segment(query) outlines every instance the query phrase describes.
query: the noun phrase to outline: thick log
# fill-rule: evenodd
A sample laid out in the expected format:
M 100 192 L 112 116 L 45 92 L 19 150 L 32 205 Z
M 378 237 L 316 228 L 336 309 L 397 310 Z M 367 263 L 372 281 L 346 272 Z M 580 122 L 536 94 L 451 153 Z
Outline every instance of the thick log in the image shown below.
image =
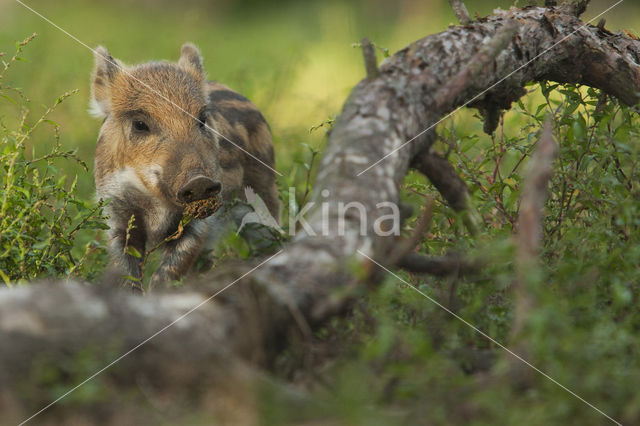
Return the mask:
M 72 283 L 45 283 L 0 291 L 0 410 L 3 422 L 21 422 L 133 347 L 137 349 L 37 416 L 38 423 L 158 423 L 159 418 L 177 420 L 187 411 L 215 412 L 221 422 L 254 423 L 256 412 L 252 396 L 256 367 L 268 367 L 293 334 L 305 334 L 347 307 L 357 288 L 353 261 L 358 250 L 376 259 L 384 259 L 396 246 L 394 236 L 377 236 L 373 231 L 375 220 L 389 211 L 377 207 L 382 202 L 398 203 L 399 187 L 415 155 L 428 149 L 434 132 L 420 133 L 446 114 L 491 87 L 472 103 L 485 110 L 506 109 L 524 93 L 523 85 L 531 81 L 551 80 L 592 85 L 629 104 L 636 104 L 640 90 L 640 42 L 581 23 L 573 6 L 553 8 L 531 8 L 497 11 L 492 16 L 424 38 L 404 48 L 381 64 L 378 77 L 363 80 L 354 88 L 329 137 L 311 198 L 316 204 L 306 215 L 309 226 L 302 229 L 284 250 L 255 270 L 256 262 L 227 265 L 178 289 L 165 289 L 141 298 L 103 287 Z M 461 74 L 470 61 L 508 22 L 517 22 L 517 34 L 490 65 L 472 75 L 445 106 L 435 96 L 453 77 Z M 348 215 L 340 232 L 340 204 L 356 201 L 364 207 L 367 216 Z M 196 310 L 148 341 L 149 337 L 197 306 Z M 231 283 L 235 283 L 210 301 L 209 297 Z M 359 258 L 363 267 L 373 267 Z

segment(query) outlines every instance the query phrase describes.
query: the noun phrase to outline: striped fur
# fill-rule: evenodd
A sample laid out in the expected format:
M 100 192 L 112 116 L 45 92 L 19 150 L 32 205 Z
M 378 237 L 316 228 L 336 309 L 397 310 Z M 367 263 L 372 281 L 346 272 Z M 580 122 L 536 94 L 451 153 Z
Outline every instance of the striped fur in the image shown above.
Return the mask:
M 91 114 L 104 119 L 98 139 L 95 158 L 95 179 L 98 196 L 110 200 L 106 210 L 110 217 L 109 245 L 113 264 L 118 267 L 123 275 L 140 278 L 141 270 L 140 260 L 126 253 L 125 243 L 142 253 L 150 246 L 154 246 L 176 231 L 184 208 L 177 198 L 177 190 L 195 176 L 204 176 L 222 184 L 222 196 L 226 200 L 244 196 L 243 188 L 250 185 L 264 201 L 274 217 L 279 216 L 279 202 L 276 189 L 274 172 L 259 161 L 274 167 L 274 152 L 269 127 L 261 113 L 248 99 L 219 83 L 206 80 L 199 52 L 192 44 L 184 44 L 178 63 L 155 62 L 129 67 L 110 56 L 106 49 L 98 47 L 92 81 Z M 193 220 L 185 229 L 181 237 L 165 245 L 163 261 L 152 277 L 152 285 L 177 279 L 186 274 L 198 256 L 214 222 L 214 220 Z M 134 216 L 134 227 L 127 240 L 127 225 Z

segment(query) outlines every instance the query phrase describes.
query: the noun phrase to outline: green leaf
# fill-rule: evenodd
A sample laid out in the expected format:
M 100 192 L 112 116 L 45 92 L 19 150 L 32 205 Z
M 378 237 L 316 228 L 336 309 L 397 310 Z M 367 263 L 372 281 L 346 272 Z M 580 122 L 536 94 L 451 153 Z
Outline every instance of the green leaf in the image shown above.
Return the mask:
M 134 277 L 130 275 L 127 275 L 123 277 L 124 279 L 136 282 L 141 282 L 141 278 Z
M 142 258 L 142 256 L 140 252 L 134 247 L 132 246 L 128 246 L 125 251 L 125 253 L 134 257 L 138 258 Z
M 11 287 L 11 281 L 9 278 L 1 268 L 0 271 L 0 276 L 8 287 Z
M 0 98 L 3 98 L 7 100 L 16 105 L 17 105 L 17 102 L 8 96 L 3 94 L 0 94 Z

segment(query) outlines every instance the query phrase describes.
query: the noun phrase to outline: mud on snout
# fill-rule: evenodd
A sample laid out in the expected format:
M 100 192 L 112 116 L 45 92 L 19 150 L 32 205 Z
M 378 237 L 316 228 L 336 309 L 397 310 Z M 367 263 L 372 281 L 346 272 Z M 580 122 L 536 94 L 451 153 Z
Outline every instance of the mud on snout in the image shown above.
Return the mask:
M 203 175 L 197 175 L 189 180 L 178 189 L 176 197 L 179 203 L 185 206 L 184 215 L 191 218 L 198 219 L 202 219 L 212 215 L 222 206 L 222 199 L 221 195 L 222 187 L 221 183 Z

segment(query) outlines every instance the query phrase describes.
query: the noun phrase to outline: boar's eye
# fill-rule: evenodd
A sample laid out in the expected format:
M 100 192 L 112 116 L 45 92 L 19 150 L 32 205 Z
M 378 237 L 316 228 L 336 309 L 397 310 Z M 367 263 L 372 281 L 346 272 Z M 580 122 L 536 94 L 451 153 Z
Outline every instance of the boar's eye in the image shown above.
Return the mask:
M 148 126 L 144 121 L 140 120 L 133 120 L 132 125 L 133 129 L 137 132 L 146 132 L 150 131 Z
M 202 111 L 199 115 L 198 120 L 198 124 L 201 130 L 204 131 L 206 130 L 207 115 L 206 111 Z

